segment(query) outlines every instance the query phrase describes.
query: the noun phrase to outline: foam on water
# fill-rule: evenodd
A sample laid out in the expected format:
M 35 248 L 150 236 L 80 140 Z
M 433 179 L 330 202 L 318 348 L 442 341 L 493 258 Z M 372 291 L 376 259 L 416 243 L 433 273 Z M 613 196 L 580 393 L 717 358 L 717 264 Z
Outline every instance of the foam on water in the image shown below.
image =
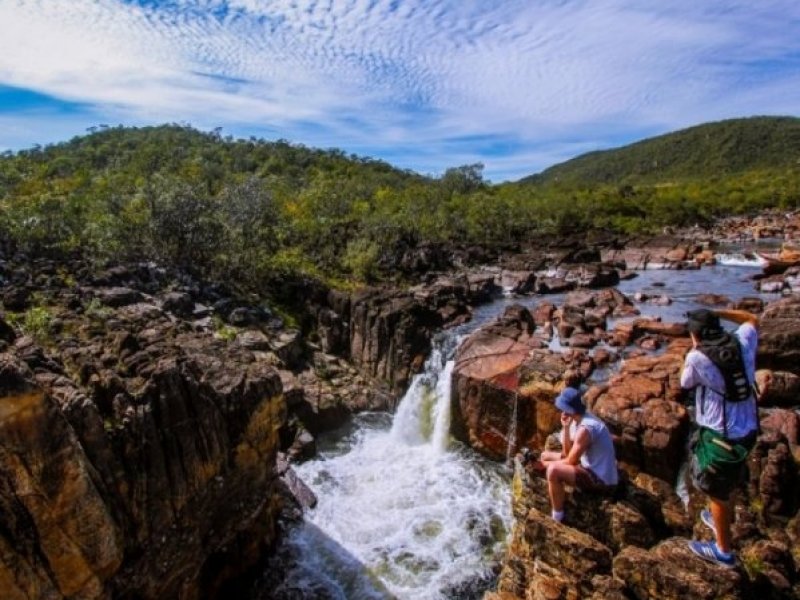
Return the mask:
M 298 466 L 298 473 L 317 495 L 320 504 L 306 515 L 307 523 L 293 533 L 293 543 L 314 554 L 317 545 L 323 555 L 338 547 L 343 561 L 307 558 L 307 573 L 321 572 L 312 584 L 318 594 L 321 585 L 327 598 L 384 598 L 433 599 L 446 597 L 442 591 L 488 575 L 500 557 L 511 520 L 509 474 L 499 465 L 481 460 L 474 452 L 450 441 L 450 385 L 453 363 L 446 355 L 455 347 L 452 338 L 437 346 L 426 366 L 425 372 L 414 379 L 389 428 L 389 415 L 367 415 L 360 417 L 350 435 L 340 439 L 331 449 L 323 449 L 320 459 Z M 353 563 L 363 565 L 359 574 L 354 575 Z M 304 579 L 295 573 L 295 581 Z
M 766 261 L 757 255 L 750 253 L 724 253 L 720 254 L 716 254 L 715 257 L 718 263 L 725 266 L 749 267 L 756 268 L 762 268 L 766 263 Z

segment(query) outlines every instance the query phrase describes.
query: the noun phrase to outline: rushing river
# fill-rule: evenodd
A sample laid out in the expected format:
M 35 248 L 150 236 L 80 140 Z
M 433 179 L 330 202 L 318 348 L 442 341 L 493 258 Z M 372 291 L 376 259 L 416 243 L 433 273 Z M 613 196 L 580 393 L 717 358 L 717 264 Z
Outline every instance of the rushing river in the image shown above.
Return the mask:
M 287 542 L 297 562 L 283 585 L 290 588 L 274 590 L 279 597 L 352 600 L 393 598 L 414 600 L 481 598 L 483 590 L 493 583 L 511 525 L 510 494 L 510 472 L 505 465 L 489 462 L 449 437 L 450 381 L 454 351 L 464 335 L 496 317 L 512 302 L 533 306 L 542 301 L 561 303 L 563 296 L 505 298 L 477 309 L 470 324 L 439 335 L 423 373 L 414 378 L 395 415 L 373 413 L 360 415 L 345 428 L 319 439 L 319 456 L 297 467 L 297 472 L 320 499 L 316 508 L 306 513 L 306 522 L 291 531 Z M 695 296 L 701 293 L 722 293 L 733 299 L 756 295 L 750 278 L 759 264 L 743 255 L 723 256 L 720 265 L 699 270 L 640 272 L 638 278 L 620 283 L 619 289 L 630 296 L 637 291 L 667 295 L 673 300 L 669 306 L 639 304 L 642 314 L 680 321 L 687 310 L 697 307 Z

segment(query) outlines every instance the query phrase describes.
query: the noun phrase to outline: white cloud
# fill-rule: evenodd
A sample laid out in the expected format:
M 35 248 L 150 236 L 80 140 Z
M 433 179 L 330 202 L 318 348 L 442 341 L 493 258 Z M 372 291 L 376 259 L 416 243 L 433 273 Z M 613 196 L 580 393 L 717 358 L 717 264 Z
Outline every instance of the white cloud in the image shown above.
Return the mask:
M 235 130 L 269 128 L 288 139 L 327 146 L 373 149 L 371 154 L 396 156 L 396 147 L 408 148 L 408 164 L 427 172 L 446 159 L 475 156 L 487 163 L 487 173 L 506 173 L 519 164 L 519 176 L 546 167 L 564 137 L 592 145 L 598 130 L 636 136 L 722 117 L 796 111 L 798 95 L 800 4 L 792 1 L 764 0 L 757 3 L 727 0 L 711 3 L 683 0 L 667 3 L 654 0 L 509 0 L 502 2 L 459 0 L 178 0 L 161 7 L 111 0 L 0 0 L 0 82 L 92 106 L 96 112 L 135 122 L 185 121 L 208 126 L 222 125 Z M 488 136 L 514 141 L 506 156 L 474 141 L 452 154 L 452 139 L 478 139 Z

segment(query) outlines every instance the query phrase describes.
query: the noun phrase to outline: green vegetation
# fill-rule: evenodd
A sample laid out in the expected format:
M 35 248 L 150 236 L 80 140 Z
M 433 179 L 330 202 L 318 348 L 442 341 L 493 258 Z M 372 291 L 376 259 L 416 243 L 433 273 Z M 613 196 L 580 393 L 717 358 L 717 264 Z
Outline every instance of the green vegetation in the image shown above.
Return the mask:
M 607 184 L 622 185 L 654 184 L 681 181 L 689 179 L 706 180 L 740 174 L 756 170 L 771 170 L 798 167 L 800 158 L 800 118 L 784 117 L 753 117 L 705 124 L 641 141 L 621 148 L 588 153 L 547 169 L 540 174 L 527 178 L 523 182 L 542 184 L 554 184 L 587 186 Z
M 5 316 L 9 323 L 19 328 L 24 334 L 29 335 L 40 342 L 45 341 L 49 337 L 53 317 L 49 310 L 43 306 L 33 306 L 22 313 L 9 313 Z
M 420 244 L 479 245 L 505 244 L 535 239 L 543 233 L 565 234 L 594 228 L 629 233 L 704 222 L 721 215 L 753 212 L 766 208 L 794 208 L 800 204 L 800 118 L 754 118 L 710 124 L 645 141 L 618 150 L 584 156 L 517 183 L 491 185 L 484 181 L 480 163 L 448 169 L 440 178 L 430 178 L 336 150 L 315 150 L 283 141 L 239 140 L 176 125 L 142 128 L 101 128 L 62 144 L 0 155 L 0 239 L 10 239 L 19 249 L 35 254 L 78 252 L 95 260 L 153 260 L 183 268 L 203 277 L 218 278 L 244 288 L 258 289 L 288 275 L 317 277 L 340 287 L 396 275 L 402 251 Z

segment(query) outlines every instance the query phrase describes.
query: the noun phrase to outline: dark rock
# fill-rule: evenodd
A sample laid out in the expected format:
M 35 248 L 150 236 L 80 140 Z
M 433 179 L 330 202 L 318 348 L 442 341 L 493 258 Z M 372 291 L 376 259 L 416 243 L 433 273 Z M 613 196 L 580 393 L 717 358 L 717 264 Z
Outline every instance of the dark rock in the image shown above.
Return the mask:
M 100 288 L 94 290 L 95 297 L 108 307 L 119 307 L 126 306 L 141 302 L 144 298 L 141 293 L 133 289 L 122 287 L 114 287 L 110 288 Z
M 553 294 L 566 292 L 574 289 L 576 285 L 575 282 L 568 281 L 564 278 L 548 277 L 539 277 L 536 282 L 536 294 Z
M 0 340 L 1 340 L 7 343 L 12 343 L 16 337 L 16 334 L 14 330 L 4 319 L 4 315 L 0 312 Z
M 299 331 L 293 330 L 288 330 L 281 333 L 274 339 L 270 343 L 273 351 L 283 362 L 289 369 L 299 368 L 303 363 L 306 351 L 304 341 Z
M 164 295 L 162 302 L 162 309 L 166 311 L 171 312 L 181 317 L 186 318 L 193 316 L 195 304 L 190 295 L 186 293 L 173 291 Z
M 30 305 L 30 291 L 24 287 L 12 287 L 4 290 L 2 297 L 3 306 L 9 311 L 20 312 L 26 310 Z

